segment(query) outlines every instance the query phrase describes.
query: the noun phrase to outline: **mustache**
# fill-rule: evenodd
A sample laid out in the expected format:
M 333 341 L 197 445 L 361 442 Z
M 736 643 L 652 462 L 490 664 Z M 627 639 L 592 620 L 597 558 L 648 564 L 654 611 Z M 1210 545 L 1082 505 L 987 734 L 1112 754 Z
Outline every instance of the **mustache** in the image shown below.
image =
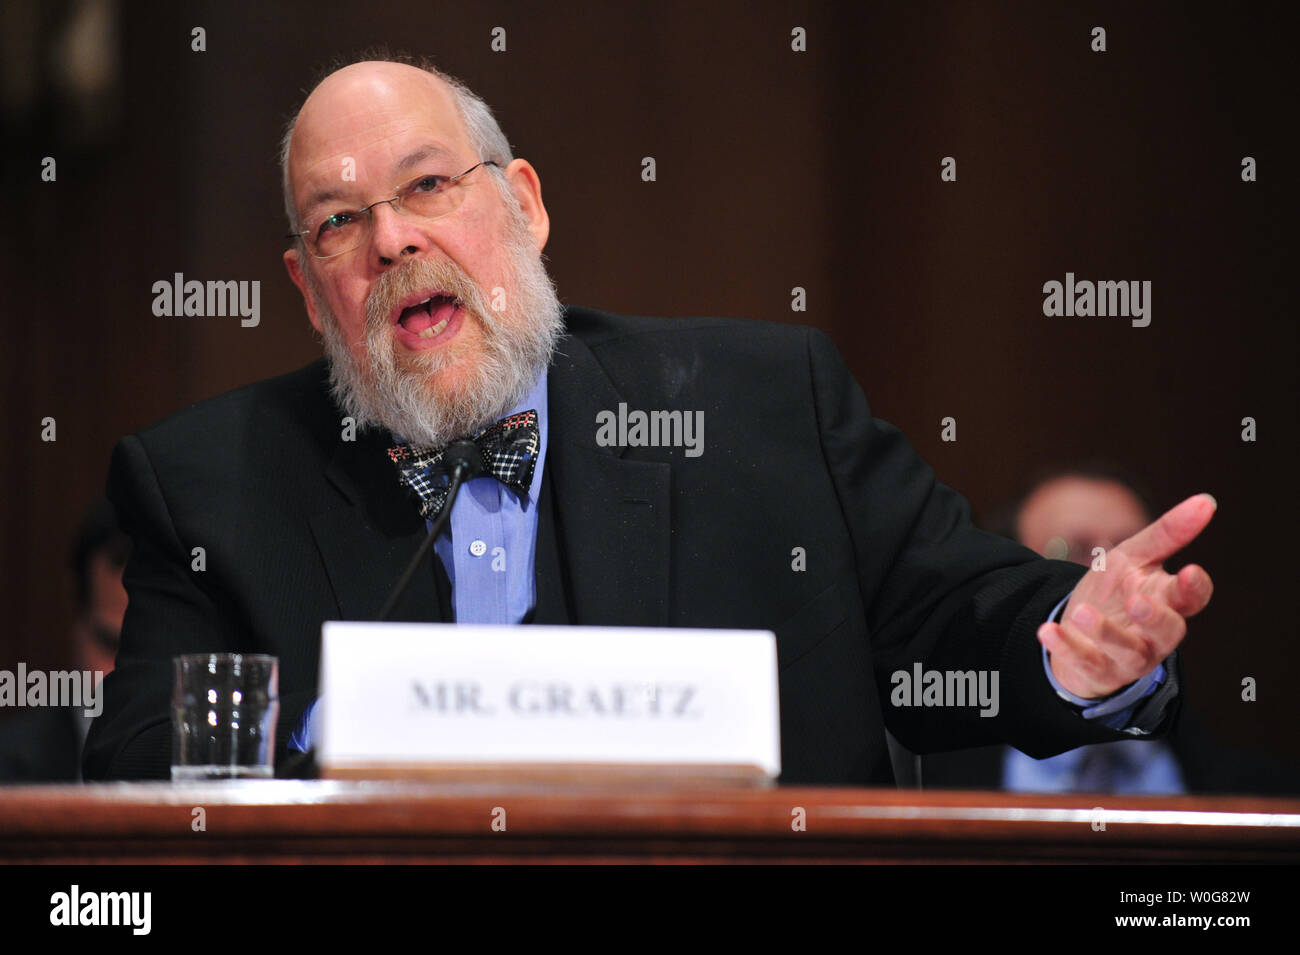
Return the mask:
M 372 331 L 387 328 L 396 306 L 410 295 L 437 288 L 457 298 L 465 309 L 490 327 L 495 326 L 495 318 L 483 291 L 467 272 L 450 259 L 420 259 L 411 260 L 382 274 L 372 287 L 365 300 L 366 328 Z

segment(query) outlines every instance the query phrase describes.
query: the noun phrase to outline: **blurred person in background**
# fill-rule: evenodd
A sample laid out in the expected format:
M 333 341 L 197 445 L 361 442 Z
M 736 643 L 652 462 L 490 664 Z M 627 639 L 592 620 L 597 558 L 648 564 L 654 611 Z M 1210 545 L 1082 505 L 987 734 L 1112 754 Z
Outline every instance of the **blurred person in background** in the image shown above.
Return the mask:
M 76 668 L 96 674 L 99 679 L 113 670 L 128 598 L 121 579 L 131 543 L 119 527 L 109 501 L 101 499 L 92 506 L 77 531 L 71 554 L 76 612 L 71 637 Z M 26 709 L 0 721 L 0 783 L 69 782 L 81 780 L 80 756 L 91 720 L 84 706 L 54 706 Z
M 1300 793 L 1300 773 L 1268 758 L 1223 746 L 1204 730 L 1202 721 L 1185 709 L 1179 724 L 1164 741 L 1132 740 L 1085 745 L 1045 759 L 1035 759 L 1010 746 L 991 746 L 926 755 L 922 764 L 922 783 L 926 789 L 972 789 L 1029 792 L 1094 792 L 1155 795 L 1227 793 L 1281 795 Z M 1139 482 L 1111 464 L 1097 463 L 1045 473 L 1027 492 L 990 519 L 988 529 L 1011 538 L 1045 557 L 1092 566 L 1100 548 L 1107 552 L 1151 522 L 1152 498 Z

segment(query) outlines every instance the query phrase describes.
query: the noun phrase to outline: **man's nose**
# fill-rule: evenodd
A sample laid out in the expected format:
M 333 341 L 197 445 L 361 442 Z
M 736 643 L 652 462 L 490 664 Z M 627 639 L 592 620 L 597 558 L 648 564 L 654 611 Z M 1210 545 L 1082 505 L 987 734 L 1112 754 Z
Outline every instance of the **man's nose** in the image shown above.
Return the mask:
M 427 234 L 419 228 L 419 219 L 396 212 L 391 202 L 381 202 L 371 208 L 371 238 L 369 254 L 381 268 L 387 268 L 407 257 L 413 256 L 428 249 L 429 241 Z

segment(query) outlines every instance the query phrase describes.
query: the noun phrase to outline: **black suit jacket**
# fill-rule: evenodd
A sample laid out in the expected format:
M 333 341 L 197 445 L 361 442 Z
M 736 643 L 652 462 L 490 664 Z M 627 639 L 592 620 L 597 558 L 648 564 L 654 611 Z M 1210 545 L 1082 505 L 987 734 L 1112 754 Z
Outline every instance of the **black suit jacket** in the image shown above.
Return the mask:
M 549 436 L 538 530 L 536 623 L 772 629 L 778 635 L 783 782 L 854 784 L 891 783 L 884 726 L 916 752 L 1007 741 L 1036 756 L 1122 736 L 1083 719 L 1053 693 L 1045 677 L 1035 630 L 1084 571 L 975 529 L 965 500 L 939 482 L 897 429 L 872 417 L 864 396 L 824 334 L 801 327 L 736 320 L 634 318 L 569 307 L 566 334 L 548 374 Z M 299 371 L 202 402 L 120 442 L 114 453 L 108 491 L 136 545 L 124 576 L 130 599 L 117 667 L 105 682 L 105 708 L 86 742 L 86 778 L 164 777 L 168 774 L 170 658 L 177 653 L 216 650 L 272 653 L 280 657 L 282 708 L 276 757 L 316 691 L 320 625 L 326 619 L 372 619 L 426 531 L 397 482 L 382 433 L 342 441 L 341 413 L 328 396 L 326 365 L 319 361 Z M 1000 670 L 1000 714 L 982 719 L 975 709 L 896 708 L 889 706 L 889 674 L 918 660 L 929 669 Z M 630 409 L 704 411 L 704 452 L 692 459 L 679 448 L 603 448 L 596 441 L 598 411 L 616 411 L 622 402 Z M 417 579 L 393 619 L 448 620 L 448 602 L 436 559 Z M 191 569 L 196 547 L 204 548 L 206 570 Z M 806 553 L 806 570 L 794 570 L 793 549 Z M 1160 729 L 1177 717 L 1175 698 Z

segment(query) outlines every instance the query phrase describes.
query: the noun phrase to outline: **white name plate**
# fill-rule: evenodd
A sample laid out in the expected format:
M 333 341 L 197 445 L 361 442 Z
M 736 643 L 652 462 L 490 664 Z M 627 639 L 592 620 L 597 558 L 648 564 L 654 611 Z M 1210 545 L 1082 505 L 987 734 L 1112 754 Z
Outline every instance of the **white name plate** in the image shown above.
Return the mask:
M 515 778 L 659 773 L 765 782 L 780 774 L 777 662 L 775 635 L 767 631 L 326 622 L 323 628 L 317 759 L 325 776 L 451 776 Z

